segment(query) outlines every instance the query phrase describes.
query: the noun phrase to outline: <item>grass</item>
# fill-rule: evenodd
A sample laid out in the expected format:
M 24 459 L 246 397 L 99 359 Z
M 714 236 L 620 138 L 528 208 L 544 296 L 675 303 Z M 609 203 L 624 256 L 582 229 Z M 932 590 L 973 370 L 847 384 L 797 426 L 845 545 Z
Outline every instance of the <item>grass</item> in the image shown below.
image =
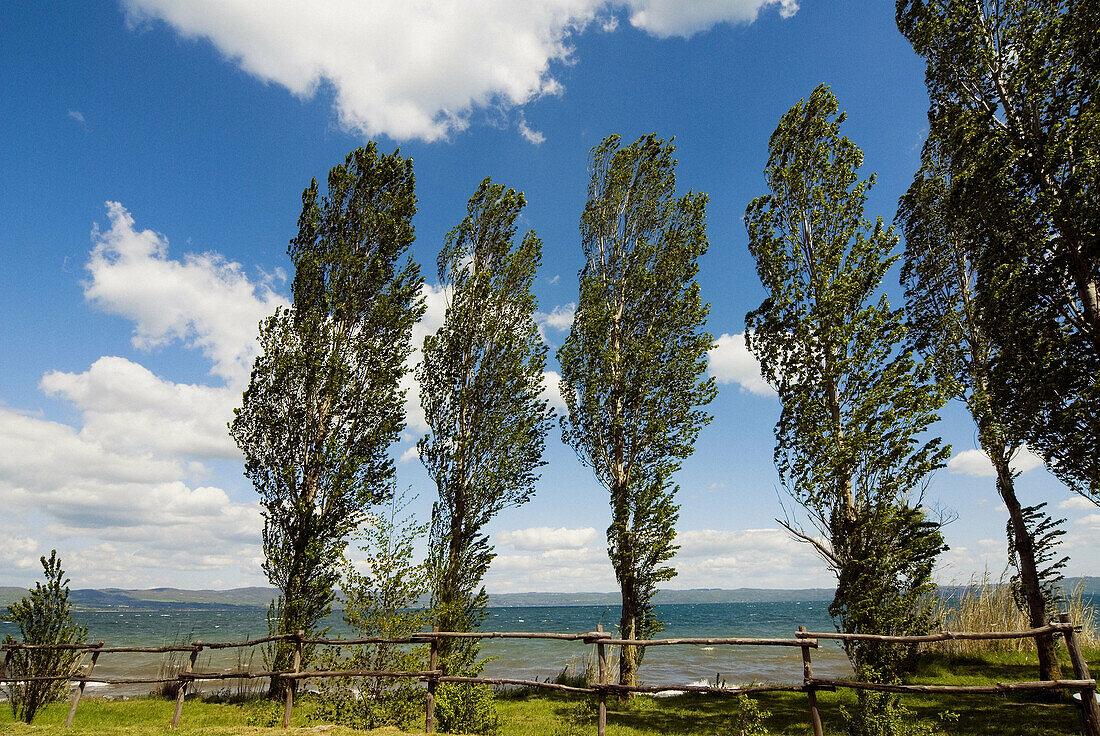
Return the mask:
M 1056 736 L 1079 733 L 1078 715 L 1067 695 L 985 696 L 906 696 L 902 702 L 919 718 L 939 725 L 943 736 L 1011 735 L 1016 736 Z M 608 708 L 608 736 L 736 736 L 736 699 L 688 695 L 670 698 L 639 697 L 627 703 L 611 701 Z M 13 722 L 7 704 L 0 704 L 0 734 L 23 736 L 101 735 L 136 736 L 168 730 L 175 702 L 152 697 L 122 701 L 86 699 L 81 702 L 72 730 L 62 727 L 69 707 L 65 702 L 49 705 L 32 726 Z M 282 733 L 339 736 L 400 733 L 392 728 L 366 732 L 310 722 L 310 699 L 304 698 L 296 704 L 291 731 L 254 726 L 258 715 L 266 715 L 273 724 L 281 714 L 281 706 L 260 701 L 245 704 L 211 703 L 192 698 L 185 703 L 178 736 L 256 736 Z M 579 698 L 511 690 L 496 698 L 504 727 L 501 736 L 579 736 L 595 733 L 593 708 Z M 912 683 L 969 684 L 1034 680 L 1038 674 L 1035 654 L 1015 651 L 966 656 L 925 653 Z M 807 696 L 797 693 L 772 693 L 759 696 L 759 706 L 772 714 L 765 723 L 771 734 L 810 736 Z M 818 694 L 826 734 L 842 734 L 841 706 L 851 707 L 856 699 L 851 691 Z M 1100 672 L 1100 648 L 1086 652 L 1091 672 Z M 957 714 L 957 721 L 944 722 L 939 717 L 946 712 Z

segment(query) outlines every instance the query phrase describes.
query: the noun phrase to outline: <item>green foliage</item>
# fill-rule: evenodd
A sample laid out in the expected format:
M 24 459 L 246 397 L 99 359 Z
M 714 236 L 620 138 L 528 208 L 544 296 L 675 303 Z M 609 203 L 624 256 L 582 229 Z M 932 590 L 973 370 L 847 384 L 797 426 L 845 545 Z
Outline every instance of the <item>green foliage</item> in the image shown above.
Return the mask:
M 481 734 L 487 736 L 494 736 L 500 733 L 502 724 L 496 705 L 493 691 L 490 686 L 482 684 L 456 683 L 445 682 L 440 684 L 436 691 L 436 708 L 435 712 L 439 731 L 450 734 Z
M 594 698 L 585 698 L 579 702 L 570 704 L 558 722 L 552 736 L 588 736 L 592 731 L 598 717 L 598 701 Z M 579 686 L 586 686 L 583 682 Z
M 768 711 L 761 709 L 757 700 L 746 694 L 737 696 L 737 709 L 733 719 L 731 736 L 766 736 L 770 733 L 764 723 L 772 714 Z
M 856 705 L 852 711 L 842 707 L 841 712 L 848 736 L 936 736 L 940 733 L 934 724 L 915 718 L 915 713 L 901 704 L 900 697 L 896 694 L 868 691 L 857 691 L 856 696 Z
M 930 584 L 931 566 L 944 545 L 937 524 L 928 520 L 920 501 L 926 477 L 951 454 L 937 437 L 921 443 L 917 438 L 934 422 L 945 397 L 934 385 L 930 367 L 916 361 L 912 348 L 905 345 L 905 320 L 881 292 L 882 279 L 895 260 L 896 235 L 878 219 L 872 224 L 864 218 L 864 202 L 875 177 L 860 181 L 857 172 L 863 162 L 863 152 L 839 131 L 844 119 L 834 95 L 822 84 L 784 115 L 772 136 L 765 174 L 771 193 L 752 200 L 746 213 L 750 249 L 768 296 L 760 307 L 747 315 L 747 343 L 783 404 L 776 430 L 775 461 L 785 488 L 805 508 L 817 536 L 788 521 L 787 528 L 817 549 L 838 576 L 838 589 L 831 609 L 847 632 L 917 634 L 929 621 L 918 601 Z M 863 646 L 848 649 L 857 670 L 872 663 L 892 674 L 897 664 L 887 652 Z
M 978 315 L 994 346 L 991 389 L 1011 430 L 1044 458 L 1052 472 L 1076 491 L 1100 504 L 1100 383 L 1094 379 L 1100 371 L 1100 248 L 1096 234 L 1100 225 L 1100 33 L 1100 10 L 1093 0 L 897 0 L 897 26 L 926 61 L 926 80 L 931 104 L 925 162 L 932 152 L 941 158 L 947 170 L 946 209 L 967 228 L 971 261 L 975 264 Z
M 837 592 L 829 610 L 846 632 L 899 636 L 924 634 L 932 627 L 934 602 L 930 594 L 937 590 L 931 575 L 937 556 L 945 547 L 939 524 L 928 520 L 921 509 L 884 503 L 866 510 L 851 520 L 839 515 L 833 516 L 834 526 L 830 531 L 835 554 L 848 562 L 839 569 Z M 859 676 L 868 679 L 885 678 L 892 680 L 915 665 L 916 646 L 869 641 L 846 641 L 845 649 Z
M 406 494 L 395 494 L 388 505 L 371 514 L 359 532 L 359 551 L 364 557 L 362 573 L 345 559 L 341 584 L 345 620 L 361 638 L 405 638 L 423 630 L 429 613 L 417 607 L 422 595 L 429 590 L 426 564 L 413 564 L 414 545 L 426 532 L 428 526 L 417 523 L 411 515 L 402 517 L 409 504 Z M 320 702 L 311 719 L 368 729 L 391 725 L 408 731 L 423 714 L 424 689 L 407 682 L 378 677 L 320 680 Z M 334 670 L 417 671 L 427 669 L 426 648 L 380 643 L 353 647 L 346 656 L 333 652 L 324 654 L 320 668 Z
M 675 527 L 680 507 L 673 501 L 677 488 L 669 479 L 690 454 L 701 427 L 712 419 L 703 409 L 716 395 L 713 379 L 702 380 L 712 337 L 703 327 L 710 307 L 702 302 L 696 277 L 699 259 L 708 248 L 705 226 L 707 196 L 698 192 L 676 197 L 674 145 L 650 134 L 621 149 L 619 136 L 609 136 L 591 152 L 589 198 L 579 224 L 586 261 L 580 276 L 580 294 L 572 329 L 557 355 L 562 369 L 561 389 L 569 414 L 562 419 L 563 439 L 609 491 L 613 520 L 607 531 L 609 553 L 622 594 L 620 633 L 624 638 L 648 638 L 662 629 L 650 602 L 658 584 L 671 579 L 676 572 L 668 563 L 675 554 Z M 620 667 L 620 682 L 636 684 L 637 649 L 625 646 Z
M 40 557 L 46 582 L 36 584 L 27 596 L 7 607 L 7 611 L 0 619 L 17 625 L 20 632 L 20 643 L 31 645 L 84 643 L 87 632 L 86 627 L 78 625 L 72 617 L 68 583 L 55 549 L 51 551 L 50 558 Z M 62 650 L 34 650 L 14 649 L 9 664 L 9 671 L 20 676 L 37 677 L 65 676 L 73 673 L 81 658 L 79 652 Z M 28 724 L 32 723 L 37 713 L 47 704 L 61 698 L 68 686 L 64 680 L 7 683 L 4 687 L 14 717 Z M 4 643 L 16 643 L 10 635 L 5 638 Z
M 279 311 L 260 325 L 261 355 L 256 359 L 241 408 L 237 410 L 229 429 L 245 457 L 245 472 L 259 494 L 264 517 L 264 571 L 281 594 L 272 609 L 274 632 L 315 631 L 317 623 L 329 613 L 347 536 L 361 523 L 369 505 L 386 499 L 395 469 L 388 448 L 404 426 L 403 392 L 398 385 L 411 349 L 411 327 L 424 311 L 419 292 L 422 281 L 417 265 L 405 255 L 413 239 L 411 219 L 416 210 L 412 161 L 397 154 L 379 155 L 374 143 L 349 153 L 345 163 L 329 171 L 327 196 L 320 196 L 316 180 L 304 192 L 298 234 L 288 249 L 294 264 L 293 307 Z M 278 646 L 272 666 L 289 669 L 290 647 Z
M 1054 601 L 1039 572 L 1037 556 L 1050 554 L 1050 549 L 1039 549 L 1036 524 L 1026 518 L 1036 510 L 1022 508 L 1015 491 L 1015 475 L 1010 465 L 1013 454 L 1020 450 L 1024 437 L 1013 424 L 994 387 L 998 379 L 995 369 L 998 347 L 991 338 L 979 306 L 978 273 L 972 257 L 980 244 L 966 213 L 949 201 L 952 182 L 947 153 L 934 137 L 924 145 L 922 165 L 907 193 L 901 199 L 898 218 L 904 226 L 907 241 L 901 279 L 905 287 L 911 341 L 933 368 L 942 387 L 965 402 L 977 426 L 980 445 L 995 468 L 997 489 L 1008 511 L 1009 560 L 1019 573 L 1015 577 L 1018 602 L 1029 615 L 1031 627 L 1045 625 Z M 1059 671 L 1050 635 L 1039 639 L 1042 679 L 1056 679 Z M 1043 545 L 1053 544 L 1057 537 L 1044 538 Z
M 1057 618 L 1062 600 L 1060 583 L 1065 578 L 1061 572 L 1069 561 L 1068 557 L 1058 557 L 1058 546 L 1066 532 L 1062 527 L 1065 519 L 1055 519 L 1042 510 L 1048 505 L 1044 502 L 1034 506 L 1023 507 L 1022 514 L 1032 544 L 1034 562 L 1044 604 L 1045 620 Z M 1017 607 L 1024 612 L 1028 611 L 1027 593 L 1022 583 L 1020 554 L 1016 544 L 1011 520 L 1007 528 L 1009 544 L 1008 549 L 1010 565 L 1018 571 L 1010 577 L 1010 584 Z
M 486 614 L 487 597 L 480 584 L 494 555 L 483 527 L 501 510 L 526 503 L 534 492 L 548 428 L 554 415 L 542 393 L 546 351 L 533 316 L 538 304 L 530 291 L 541 259 L 541 242 L 532 230 L 515 244 L 516 222 L 526 202 L 522 194 L 485 179 L 469 201 L 465 219 L 448 233 L 438 259 L 438 277 L 451 298 L 442 327 L 424 341 L 423 360 L 416 372 L 421 388 L 421 401 L 431 433 L 417 443 L 421 459 L 438 490 L 438 501 L 433 505 L 429 555 L 432 579 L 433 622 L 442 630 L 461 631 L 477 629 Z M 476 640 L 448 640 L 440 644 L 441 666 L 448 675 L 473 673 L 479 649 Z

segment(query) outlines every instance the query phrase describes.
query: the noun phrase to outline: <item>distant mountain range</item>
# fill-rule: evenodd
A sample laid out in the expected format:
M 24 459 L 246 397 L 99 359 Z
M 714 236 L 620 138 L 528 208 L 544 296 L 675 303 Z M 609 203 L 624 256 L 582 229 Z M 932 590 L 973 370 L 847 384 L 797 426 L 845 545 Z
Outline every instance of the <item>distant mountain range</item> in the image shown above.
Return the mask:
M 245 587 L 226 590 L 187 590 L 172 588 L 157 588 L 144 590 L 104 589 L 77 589 L 71 591 L 70 598 L 74 605 L 81 608 L 102 608 L 121 607 L 147 609 L 168 608 L 202 609 L 232 606 L 266 608 L 274 595 L 274 589 L 265 587 Z M 834 592 L 832 588 L 784 589 L 740 588 L 724 589 L 660 590 L 654 601 L 659 604 L 687 604 L 765 602 L 830 601 Z M 589 592 L 575 593 L 532 592 L 528 593 L 489 594 L 490 607 L 523 607 L 600 605 L 613 606 L 619 603 L 618 592 Z M 1096 577 L 1066 578 L 1063 584 L 1065 590 L 1072 591 L 1080 584 L 1086 595 L 1100 596 L 1100 578 Z M 0 612 L 27 593 L 26 589 L 15 587 L 0 587 Z M 942 590 L 955 592 L 962 586 L 946 586 Z

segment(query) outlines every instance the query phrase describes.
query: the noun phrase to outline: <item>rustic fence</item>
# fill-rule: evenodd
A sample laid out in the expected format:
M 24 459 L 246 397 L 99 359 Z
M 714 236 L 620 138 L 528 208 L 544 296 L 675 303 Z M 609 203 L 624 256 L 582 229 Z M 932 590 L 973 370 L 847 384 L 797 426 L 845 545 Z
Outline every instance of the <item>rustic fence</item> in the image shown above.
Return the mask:
M 650 693 L 671 690 L 725 696 L 780 691 L 805 693 L 807 697 L 814 736 L 824 736 L 816 692 L 844 688 L 918 694 L 1000 694 L 1025 691 L 1074 690 L 1080 691 L 1082 730 L 1085 736 L 1100 736 L 1100 711 L 1096 699 L 1096 686 L 1075 637 L 1075 628 L 1063 614 L 1057 623 L 1020 632 L 943 632 L 922 636 L 888 636 L 807 631 L 801 626 L 794 638 L 685 638 L 642 640 L 619 640 L 600 630 L 582 633 L 476 632 L 425 632 L 401 639 L 364 638 L 358 639 L 330 639 L 308 638 L 301 632 L 238 642 L 195 643 L 154 647 L 107 647 L 102 640 L 94 644 L 45 645 L 3 644 L 5 655 L 0 671 L 0 683 L 65 680 L 75 683 L 65 726 L 71 726 L 86 683 L 120 684 L 179 684 L 171 727 L 178 727 L 187 690 L 199 681 L 234 680 L 278 677 L 287 681 L 282 727 L 289 727 L 298 683 L 306 679 L 369 677 L 415 679 L 426 683 L 425 733 L 434 733 L 436 687 L 442 682 L 469 683 L 537 688 L 584 696 L 595 695 L 598 701 L 597 735 L 604 736 L 607 719 L 606 705 L 609 694 Z M 888 684 L 814 677 L 810 651 L 817 648 L 820 639 L 916 644 L 950 640 L 981 640 L 1035 637 L 1054 632 L 1064 634 L 1076 678 L 1053 681 L 999 683 L 981 686 Z M 736 688 L 692 685 L 658 686 L 643 685 L 627 686 L 612 682 L 607 648 L 617 646 L 653 647 L 678 645 L 800 647 L 804 669 L 801 682 L 789 684 L 761 684 Z M 449 638 L 500 639 L 554 639 L 595 645 L 598 670 L 596 683 L 583 687 L 524 679 L 447 676 L 439 669 L 439 642 Z M 300 665 L 303 645 L 350 646 L 366 644 L 429 644 L 430 651 L 427 671 L 303 670 Z M 282 640 L 294 646 L 292 670 L 276 672 L 253 671 L 204 672 L 194 669 L 202 650 L 249 647 Z M 100 654 L 186 652 L 190 655 L 176 677 L 103 679 L 92 676 Z M 91 652 L 89 664 L 80 673 L 55 676 L 20 677 L 8 671 L 14 650 L 61 649 Z

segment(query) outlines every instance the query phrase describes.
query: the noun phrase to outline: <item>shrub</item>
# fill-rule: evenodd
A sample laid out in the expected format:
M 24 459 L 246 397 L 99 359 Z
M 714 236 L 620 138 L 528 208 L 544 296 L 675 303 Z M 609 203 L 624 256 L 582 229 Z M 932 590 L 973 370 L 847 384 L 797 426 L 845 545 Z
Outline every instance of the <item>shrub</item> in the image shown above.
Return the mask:
M 2 620 L 14 623 L 19 627 L 22 643 L 31 645 L 84 643 L 87 632 L 87 628 L 79 625 L 72 619 L 68 583 L 56 553 L 53 549 L 48 561 L 44 556 L 40 558 L 47 584 L 36 583 L 35 589 L 19 601 L 10 605 Z M 15 649 L 10 660 L 11 672 L 30 677 L 49 677 L 66 676 L 73 673 L 81 657 L 80 653 L 72 650 L 37 650 Z M 38 711 L 49 702 L 60 699 L 67 688 L 65 680 L 8 683 L 6 689 L 13 716 L 30 725 Z M 15 643 L 14 639 L 8 635 L 4 643 Z
M 440 684 L 436 691 L 436 707 L 435 712 L 439 730 L 446 733 L 459 734 L 478 734 L 486 736 L 493 736 L 499 733 L 502 726 L 500 717 L 496 709 L 495 699 L 493 691 L 489 685 L 445 682 Z

